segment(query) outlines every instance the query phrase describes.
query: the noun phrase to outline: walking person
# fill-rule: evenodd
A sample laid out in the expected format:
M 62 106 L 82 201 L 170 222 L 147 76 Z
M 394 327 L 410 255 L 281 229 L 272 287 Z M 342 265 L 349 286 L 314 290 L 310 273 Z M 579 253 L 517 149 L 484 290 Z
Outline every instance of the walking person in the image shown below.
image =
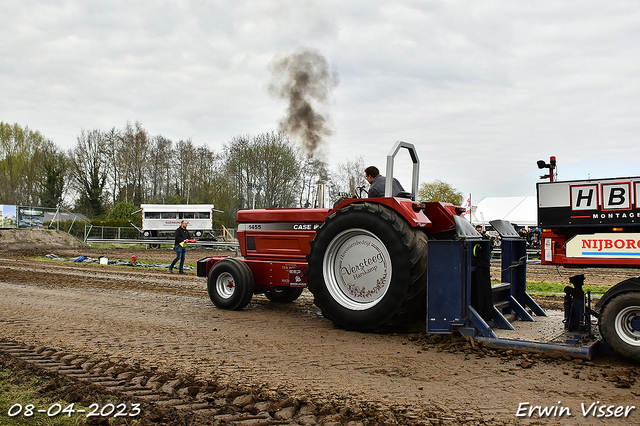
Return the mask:
M 180 227 L 176 228 L 175 234 L 174 249 L 176 253 L 176 256 L 169 267 L 169 272 L 173 274 L 173 269 L 176 263 L 179 261 L 179 274 L 185 274 L 183 269 L 186 256 L 186 243 L 194 241 L 189 239 L 190 235 L 187 229 L 187 220 L 182 220 Z

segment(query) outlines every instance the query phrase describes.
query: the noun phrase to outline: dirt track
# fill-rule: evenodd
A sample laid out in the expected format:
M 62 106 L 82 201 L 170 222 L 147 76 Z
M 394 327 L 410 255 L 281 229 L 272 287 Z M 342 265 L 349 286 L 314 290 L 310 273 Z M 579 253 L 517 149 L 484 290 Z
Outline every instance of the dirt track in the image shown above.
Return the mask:
M 607 356 L 590 361 L 472 349 L 467 342 L 447 336 L 426 336 L 420 333 L 384 335 L 354 333 L 337 329 L 320 315 L 307 291 L 293 304 L 279 305 L 257 295 L 244 311 L 232 312 L 216 309 L 207 297 L 205 282 L 192 273 L 183 276 L 171 275 L 166 271 L 33 260 L 33 256 L 52 252 L 63 257 L 106 255 L 110 258 L 130 259 L 134 254 L 140 259 L 171 262 L 171 250 L 101 250 L 52 248 L 26 251 L 0 251 L 0 338 L 41 351 L 51 349 L 75 359 L 103 360 L 123 371 L 147 372 L 168 377 L 182 377 L 185 399 L 217 401 L 218 414 L 192 417 L 191 424 L 388 424 L 635 424 L 640 423 L 640 367 L 635 363 Z M 591 405 L 595 401 L 608 405 L 639 407 L 622 419 L 583 417 L 580 404 Z M 214 417 L 224 414 L 238 395 L 253 395 L 253 411 L 267 413 L 254 419 Z M 573 415 L 560 418 L 516 417 L 520 403 L 546 407 L 567 406 Z M 202 251 L 188 251 L 188 263 L 204 256 Z M 273 405 L 271 410 L 257 405 L 256 400 Z M 287 415 L 272 416 L 288 407 Z

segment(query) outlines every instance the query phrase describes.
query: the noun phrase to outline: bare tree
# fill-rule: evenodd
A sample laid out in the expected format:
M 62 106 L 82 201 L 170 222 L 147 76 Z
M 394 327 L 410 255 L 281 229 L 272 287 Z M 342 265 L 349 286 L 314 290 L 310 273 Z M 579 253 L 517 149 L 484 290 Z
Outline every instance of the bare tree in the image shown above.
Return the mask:
M 326 162 L 316 159 L 310 155 L 306 155 L 300 162 L 299 198 L 298 205 L 303 208 L 315 207 L 318 189 L 318 184 L 328 184 L 328 172 Z
M 150 187 L 148 193 L 147 200 L 163 201 L 166 196 L 170 194 L 170 184 L 173 176 L 172 161 L 171 161 L 174 156 L 173 145 L 172 141 L 162 136 L 157 136 L 151 139 L 151 145 L 149 151 L 149 183 Z
M 119 195 L 123 186 L 123 177 L 118 152 L 120 148 L 120 139 L 118 131 L 113 127 L 104 134 L 105 146 L 105 154 L 107 167 L 108 181 L 110 188 L 110 192 L 111 204 L 114 205 L 117 203 Z
M 362 187 L 367 188 L 369 185 L 365 177 L 364 169 L 365 169 L 364 159 L 361 155 L 352 160 L 349 160 L 345 163 L 338 164 L 335 171 L 331 174 L 331 189 L 330 193 L 331 199 L 334 202 L 338 201 L 341 197 L 356 195 L 358 187 Z
M 222 170 L 222 159 L 219 155 L 204 146 L 198 146 L 195 151 L 195 160 L 193 166 L 191 175 L 192 183 L 192 198 L 194 202 L 205 203 L 212 203 L 215 198 L 221 193 L 224 183 L 221 179 L 223 175 Z
M 120 201 L 129 202 L 136 204 L 140 204 L 144 197 L 145 187 L 144 188 L 145 174 L 148 166 L 149 150 L 150 145 L 148 134 L 140 122 L 136 121 L 133 125 L 129 122 L 127 122 L 123 131 L 119 133 L 118 148 L 116 152 L 117 164 L 121 171 L 120 175 L 124 178 L 124 184 L 119 199 Z
M 87 131 L 83 129 L 77 139 L 77 143 L 73 150 L 72 163 L 74 182 L 81 198 L 77 201 L 78 207 L 86 214 L 91 217 L 99 217 L 103 216 L 105 212 L 104 201 L 104 191 L 107 180 L 107 160 L 105 146 L 105 134 L 99 130 L 95 130 Z
M 193 184 L 193 169 L 196 162 L 196 158 L 195 149 L 192 140 L 189 139 L 185 141 L 181 139 L 176 145 L 176 158 L 175 162 L 176 166 L 175 175 L 175 184 L 177 189 L 176 194 L 185 200 L 186 203 L 190 203 Z
M 298 148 L 282 133 L 271 132 L 258 135 L 255 139 L 256 149 L 255 151 L 258 155 L 257 161 L 259 165 L 258 172 L 262 175 L 259 182 L 263 184 L 264 197 L 262 206 L 267 208 L 278 207 L 291 207 L 295 205 L 297 188 L 296 184 L 299 178 L 300 169 Z
M 272 132 L 253 136 L 248 135 L 235 137 L 225 146 L 224 152 L 226 173 L 232 178 L 232 184 L 237 195 L 237 208 L 267 207 L 293 207 L 297 199 L 296 192 L 300 169 L 298 148 L 281 133 Z
M 224 148 L 225 167 L 227 174 L 231 179 L 231 184 L 236 195 L 237 209 L 252 207 L 250 202 L 251 198 L 250 192 L 255 195 L 254 191 L 258 186 L 257 171 L 259 166 L 256 161 L 257 156 L 250 135 L 235 136 Z

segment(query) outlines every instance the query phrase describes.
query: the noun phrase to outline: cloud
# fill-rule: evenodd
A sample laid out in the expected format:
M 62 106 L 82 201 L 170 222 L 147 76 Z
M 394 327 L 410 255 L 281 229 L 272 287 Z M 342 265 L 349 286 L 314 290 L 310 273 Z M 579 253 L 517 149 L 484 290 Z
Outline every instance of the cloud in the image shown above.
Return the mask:
M 340 84 L 329 99 L 333 133 L 327 140 L 326 154 L 331 165 L 364 154 L 366 163 L 381 165 L 395 140 L 403 139 L 416 144 L 423 164 L 421 181 L 441 179 L 464 191 L 486 196 L 532 195 L 538 176 L 535 160 L 557 155 L 561 179 L 612 173 L 637 174 L 640 84 L 637 77 L 640 66 L 640 3 L 618 0 L 603 3 L 596 0 L 523 3 L 508 1 L 322 1 L 116 1 L 106 2 L 11 0 L 4 2 L 0 23 L 0 120 L 29 126 L 69 149 L 82 129 L 122 127 L 127 120 L 140 121 L 149 132 L 177 140 L 192 137 L 194 142 L 218 149 L 234 135 L 275 130 L 287 106 L 268 95 L 269 61 L 305 45 L 315 49 L 340 73 Z

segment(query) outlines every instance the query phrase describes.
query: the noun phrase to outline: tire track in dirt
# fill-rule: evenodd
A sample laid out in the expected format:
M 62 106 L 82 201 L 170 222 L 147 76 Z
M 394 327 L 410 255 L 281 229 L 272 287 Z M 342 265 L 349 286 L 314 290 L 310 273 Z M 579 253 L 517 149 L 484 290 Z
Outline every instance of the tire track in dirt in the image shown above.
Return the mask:
M 10 341 L 0 341 L 0 352 L 23 362 L 31 367 L 91 385 L 104 393 L 123 397 L 118 404 L 128 402 L 126 409 L 133 411 L 130 401 L 144 403 L 145 407 L 135 419 L 161 420 L 167 425 L 167 417 L 166 409 L 182 411 L 185 415 L 178 415 L 177 424 L 184 424 L 186 416 L 190 425 L 208 424 L 269 425 L 306 425 L 353 422 L 363 418 L 367 413 L 350 410 L 346 407 L 338 408 L 328 405 L 319 407 L 311 402 L 286 398 L 278 400 L 266 399 L 250 390 L 219 385 L 215 382 L 203 382 L 184 376 L 161 374 L 128 368 L 99 357 L 85 357 L 59 350 L 38 346 L 26 346 Z M 405 424 L 413 424 L 409 418 Z
M 157 272 L 133 270 L 128 271 L 124 274 L 113 268 L 96 265 L 89 265 L 77 266 L 60 262 L 28 261 L 9 259 L 0 259 L 0 280 L 16 283 L 21 283 L 51 288 L 61 288 L 68 287 L 100 289 L 111 290 L 109 289 L 136 291 L 152 291 L 158 293 L 176 294 L 198 296 L 203 295 L 203 288 L 204 280 L 198 280 L 194 282 L 192 274 L 189 278 L 178 276 L 168 278 Z
M 514 415 L 518 400 L 546 401 L 550 397 L 574 405 L 591 398 L 632 402 L 639 390 L 634 377 L 636 368 L 619 361 L 613 369 L 617 376 L 629 378 L 627 388 L 612 387 L 614 382 L 602 378 L 608 363 L 576 363 L 562 359 L 552 360 L 483 350 L 474 352 L 466 342 L 444 337 L 360 334 L 336 329 L 319 315 L 308 292 L 294 303 L 285 305 L 271 304 L 262 296 L 256 296 L 244 312 L 221 311 L 213 307 L 206 294 L 205 281 L 192 275 L 176 276 L 160 271 L 138 271 L 127 268 L 9 259 L 0 263 L 0 289 L 4 300 L 0 301 L 0 336 L 23 347 L 44 348 L 88 359 L 105 360 L 128 371 L 147 372 L 172 378 L 185 377 L 194 382 L 234 389 L 246 389 L 276 403 L 289 399 L 297 401 L 298 413 L 303 404 L 311 403 L 318 407 L 333 407 L 336 413 L 366 424 L 461 424 L 467 421 L 486 424 L 515 424 Z M 331 423 L 320 417 L 321 408 L 314 414 L 317 422 Z

